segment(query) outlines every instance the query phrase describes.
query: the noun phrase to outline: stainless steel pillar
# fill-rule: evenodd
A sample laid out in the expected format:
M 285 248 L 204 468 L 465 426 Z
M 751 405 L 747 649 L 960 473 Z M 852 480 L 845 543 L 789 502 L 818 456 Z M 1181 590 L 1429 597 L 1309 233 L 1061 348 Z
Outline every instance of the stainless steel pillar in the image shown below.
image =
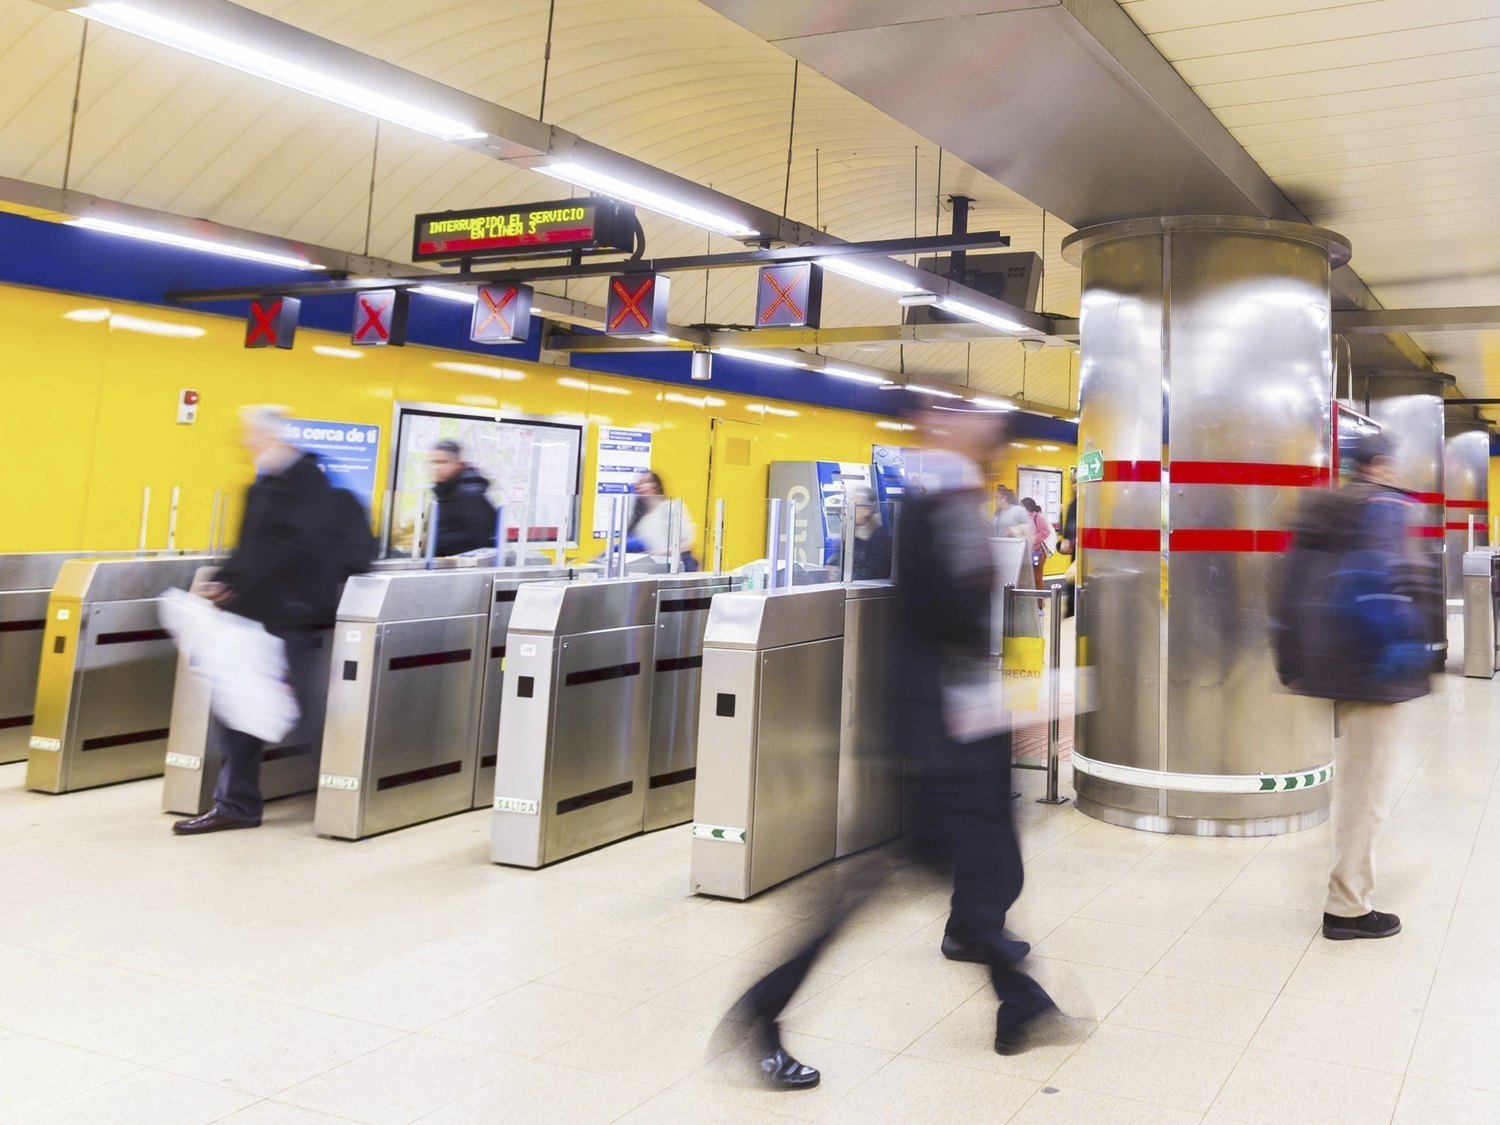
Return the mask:
M 1407 369 L 1363 369 L 1354 371 L 1353 388 L 1357 405 L 1398 443 L 1398 484 L 1421 506 L 1417 519 L 1420 548 L 1432 555 L 1433 566 L 1441 571 L 1444 548 L 1444 389 L 1455 381 L 1451 375 Z M 1431 635 L 1438 639 L 1437 669 L 1446 662 L 1446 607 L 1440 594 L 1425 609 L 1430 619 Z
M 1500 558 L 1491 547 L 1465 552 L 1462 563 L 1464 640 L 1463 669 L 1465 677 L 1492 679 L 1496 672 L 1500 648 L 1497 644 L 1497 596 L 1500 592 Z
M 1462 558 L 1469 547 L 1469 525 L 1472 517 L 1474 530 L 1473 547 L 1489 546 L 1488 476 L 1490 443 L 1488 422 L 1480 419 L 1449 416 L 1445 425 L 1446 563 L 1446 597 L 1450 600 L 1462 599 L 1463 593 Z
M 1326 819 L 1332 745 L 1332 708 L 1279 690 L 1269 652 L 1267 610 L 1272 580 L 1287 545 L 1286 528 L 1306 490 L 1330 485 L 1333 393 L 1328 275 L 1350 255 L 1344 238 L 1316 227 L 1260 219 L 1205 216 L 1131 220 L 1083 230 L 1064 241 L 1064 255 L 1082 268 L 1080 452 L 1103 455 L 1103 479 L 1080 484 L 1078 664 L 1094 669 L 1097 709 L 1078 715 L 1073 770 L 1079 809 L 1107 822 L 1156 831 L 1235 835 L 1268 834 L 1310 826 Z

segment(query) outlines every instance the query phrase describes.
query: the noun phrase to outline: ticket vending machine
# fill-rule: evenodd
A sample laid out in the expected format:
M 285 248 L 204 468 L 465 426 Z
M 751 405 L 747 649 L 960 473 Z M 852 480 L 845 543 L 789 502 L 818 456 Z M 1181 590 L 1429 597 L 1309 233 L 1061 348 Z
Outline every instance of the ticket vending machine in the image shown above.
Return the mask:
M 790 557 L 793 562 L 816 566 L 827 565 L 838 552 L 841 539 L 843 514 L 847 488 L 851 485 L 875 487 L 876 477 L 872 464 L 855 462 L 809 461 L 805 462 L 773 462 L 770 467 L 769 494 L 793 505 L 793 531 Z

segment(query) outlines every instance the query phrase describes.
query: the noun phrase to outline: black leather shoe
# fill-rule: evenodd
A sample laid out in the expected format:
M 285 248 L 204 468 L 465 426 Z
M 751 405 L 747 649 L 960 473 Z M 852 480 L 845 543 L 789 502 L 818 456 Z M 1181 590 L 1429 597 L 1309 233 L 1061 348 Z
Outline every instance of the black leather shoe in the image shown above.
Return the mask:
M 1323 916 L 1323 936 L 1328 940 L 1377 939 L 1393 936 L 1401 931 L 1401 921 L 1397 915 L 1372 910 L 1364 915 L 1352 918 L 1337 916 L 1325 912 Z
M 1017 1054 L 1024 1050 L 1032 1023 L 1037 1017 L 1057 1010 L 1055 1003 L 1046 992 L 1037 986 L 1033 995 L 1022 1002 L 1007 1001 L 1002 1004 L 997 1015 L 996 1034 L 994 1046 L 997 1053 L 1003 1055 Z
M 228 830 L 245 829 L 259 827 L 261 820 L 235 817 L 225 814 L 215 807 L 200 816 L 175 822 L 172 827 L 173 834 L 182 835 L 196 835 Z
M 816 1088 L 819 1084 L 821 1076 L 819 1071 L 800 1063 L 782 1048 L 777 1047 L 759 1060 L 758 1067 L 763 1084 L 773 1090 L 800 1090 Z
M 947 959 L 955 961 L 988 964 L 990 959 L 982 949 L 964 944 L 945 932 L 941 945 L 941 953 Z M 1014 964 L 1024 960 L 1031 952 L 1030 944 L 1022 940 L 1004 939 L 1002 943 L 1002 953 L 1007 963 Z

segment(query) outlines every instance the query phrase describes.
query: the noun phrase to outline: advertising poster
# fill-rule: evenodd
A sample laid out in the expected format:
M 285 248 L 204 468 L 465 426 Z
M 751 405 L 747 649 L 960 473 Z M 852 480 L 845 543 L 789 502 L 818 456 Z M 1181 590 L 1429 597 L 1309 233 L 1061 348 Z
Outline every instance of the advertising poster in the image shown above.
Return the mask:
M 607 539 L 615 497 L 631 497 L 636 477 L 650 468 L 652 431 L 599 427 L 597 458 L 598 468 L 593 523 L 593 538 Z
M 348 490 L 360 499 L 367 512 L 372 511 L 381 427 L 343 422 L 294 418 L 287 421 L 283 434 L 289 443 L 318 456 L 328 480 L 334 487 Z

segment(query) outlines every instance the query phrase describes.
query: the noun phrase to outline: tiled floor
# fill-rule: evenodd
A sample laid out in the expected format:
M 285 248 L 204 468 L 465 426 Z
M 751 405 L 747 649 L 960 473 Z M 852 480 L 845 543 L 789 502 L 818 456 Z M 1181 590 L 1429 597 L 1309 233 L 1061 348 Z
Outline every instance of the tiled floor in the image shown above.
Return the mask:
M 880 851 L 828 867 L 740 906 L 689 897 L 685 829 L 645 836 L 534 874 L 486 864 L 488 813 L 475 813 L 353 845 L 313 837 L 308 799 L 278 803 L 264 829 L 191 840 L 170 837 L 156 781 L 52 798 L 22 791 L 22 766 L 0 766 L 0 1118 L 26 1123 L 608 1122 L 892 1121 L 1402 1123 L 1500 1122 L 1500 747 L 1500 685 L 1446 677 L 1439 694 L 1403 709 L 1402 793 L 1381 854 L 1382 906 L 1404 915 L 1406 932 L 1388 942 L 1328 943 L 1317 936 L 1328 830 L 1266 840 L 1167 838 L 1103 826 L 1068 808 L 1034 804 L 1041 776 L 1020 774 L 1028 883 L 1013 928 L 1036 944 L 1033 966 L 1067 1013 L 1032 1051 L 1004 1059 L 989 1050 L 994 1008 L 982 970 L 938 957 L 946 893 Z M 730 999 L 794 944 L 841 893 L 875 881 L 885 892 L 829 952 L 786 1022 L 793 1051 L 825 1072 L 825 1086 L 812 1094 L 774 1095 L 739 1084 L 731 1055 L 715 1056 L 710 1035 Z

